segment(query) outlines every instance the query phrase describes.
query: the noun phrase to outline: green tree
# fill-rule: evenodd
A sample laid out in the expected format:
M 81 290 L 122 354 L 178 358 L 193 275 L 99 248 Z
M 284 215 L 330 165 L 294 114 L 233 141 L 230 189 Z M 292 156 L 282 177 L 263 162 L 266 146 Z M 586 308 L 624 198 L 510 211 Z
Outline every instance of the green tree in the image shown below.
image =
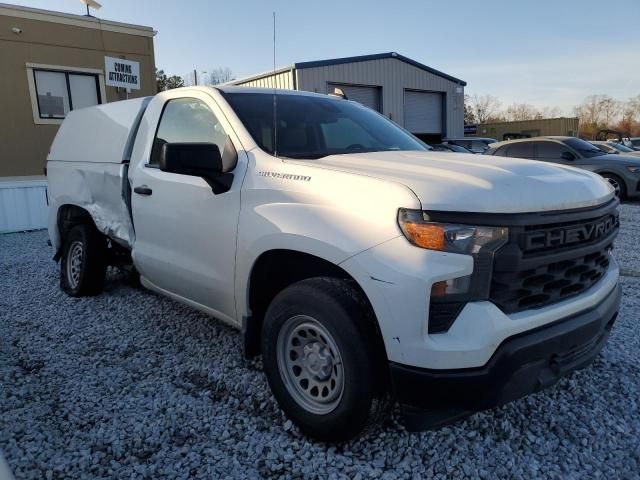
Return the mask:
M 160 92 L 172 89 L 179 88 L 184 86 L 184 80 L 179 76 L 175 75 L 169 76 L 162 70 L 156 69 L 156 79 L 157 91 Z

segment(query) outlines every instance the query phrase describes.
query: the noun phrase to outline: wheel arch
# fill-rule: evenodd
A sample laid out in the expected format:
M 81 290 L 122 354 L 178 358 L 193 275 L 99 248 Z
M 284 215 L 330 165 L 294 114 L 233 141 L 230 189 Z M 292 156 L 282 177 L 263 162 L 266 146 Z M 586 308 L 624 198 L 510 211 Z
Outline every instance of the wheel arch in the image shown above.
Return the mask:
M 78 224 L 91 224 L 95 229 L 96 227 L 94 220 L 89 211 L 82 207 L 71 203 L 67 203 L 59 206 L 56 213 L 54 231 L 55 239 L 56 253 L 54 258 L 56 261 L 60 259 L 64 235 L 74 226 Z
M 593 172 L 597 174 L 604 178 L 607 175 L 612 176 L 620 180 L 624 187 L 624 193 L 628 195 L 628 192 L 633 190 L 634 186 L 628 182 L 628 180 L 625 175 L 619 173 L 614 170 L 604 168 Z
M 386 359 L 386 351 L 373 305 L 366 292 L 354 277 L 349 272 L 333 261 L 305 251 L 290 249 L 274 248 L 261 253 L 252 264 L 247 285 L 246 296 L 248 315 L 242 317 L 242 327 L 245 356 L 251 357 L 260 353 L 260 340 L 262 324 L 267 307 L 276 295 L 287 287 L 299 281 L 316 277 L 327 277 L 343 279 L 351 283 L 362 296 L 371 312 L 382 350 Z

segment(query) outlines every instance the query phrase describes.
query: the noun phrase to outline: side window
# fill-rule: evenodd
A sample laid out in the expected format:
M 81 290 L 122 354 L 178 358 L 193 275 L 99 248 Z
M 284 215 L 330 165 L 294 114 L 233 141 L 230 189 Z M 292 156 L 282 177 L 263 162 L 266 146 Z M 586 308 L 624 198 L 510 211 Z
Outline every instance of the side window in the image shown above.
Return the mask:
M 507 156 L 512 157 L 527 159 L 534 159 L 533 150 L 533 142 L 519 142 L 513 144 L 509 146 L 507 152 Z
M 473 142 L 472 140 L 471 150 L 474 152 L 481 153 L 485 152 L 488 148 L 488 144 L 482 141 L 474 140 Z
M 507 156 L 507 149 L 510 147 L 508 146 L 503 146 L 499 148 L 493 153 L 493 155 L 498 156 Z
M 158 165 L 162 146 L 166 143 L 213 143 L 218 146 L 222 155 L 227 136 L 222 126 L 212 111 L 203 101 L 193 98 L 181 98 L 168 101 L 164 108 L 153 144 L 151 153 L 150 164 Z
M 539 142 L 537 145 L 537 158 L 541 160 L 552 161 L 556 161 L 561 160 L 562 153 L 569 150 L 562 145 L 558 143 L 552 142 Z

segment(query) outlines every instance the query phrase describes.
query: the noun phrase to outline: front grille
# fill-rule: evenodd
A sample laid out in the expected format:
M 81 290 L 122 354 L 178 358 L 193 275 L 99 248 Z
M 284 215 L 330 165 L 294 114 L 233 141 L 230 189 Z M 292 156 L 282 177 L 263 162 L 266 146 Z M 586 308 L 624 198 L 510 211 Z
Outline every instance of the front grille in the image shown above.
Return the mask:
M 610 212 L 585 219 L 583 211 L 579 219 L 573 218 L 571 213 L 554 217 L 552 223 L 525 225 L 510 227 L 509 242 L 496 253 L 490 291 L 490 300 L 506 313 L 513 313 L 529 309 L 543 307 L 563 300 L 586 291 L 603 277 L 609 266 L 611 249 L 618 230 L 618 216 L 614 206 Z
M 566 299 L 571 296 L 584 292 L 599 280 L 605 273 L 609 265 L 609 252 L 612 245 L 607 245 L 604 249 L 574 258 L 551 263 L 544 263 L 536 267 L 520 271 L 512 271 L 494 272 L 492 282 L 490 297 L 493 302 L 505 312 L 511 313 L 532 308 L 537 308 Z

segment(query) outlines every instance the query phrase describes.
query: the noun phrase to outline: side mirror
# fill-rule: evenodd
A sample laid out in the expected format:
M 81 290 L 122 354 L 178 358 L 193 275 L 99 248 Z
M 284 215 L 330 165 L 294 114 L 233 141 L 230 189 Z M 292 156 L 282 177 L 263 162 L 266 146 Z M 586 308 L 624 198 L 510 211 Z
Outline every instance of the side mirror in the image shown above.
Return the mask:
M 159 167 L 162 171 L 179 174 L 202 177 L 212 188 L 215 194 L 222 193 L 230 189 L 233 179 L 233 171 L 237 164 L 238 157 L 237 152 L 230 138 L 228 136 L 222 155 L 219 147 L 212 143 L 166 143 L 162 145 L 159 162 Z
M 222 173 L 222 161 L 221 154 L 217 145 L 210 143 L 167 143 L 162 146 L 159 164 L 160 170 L 172 173 L 196 176 L 205 176 Z
M 572 153 L 567 151 L 563 151 L 565 152 L 562 152 L 561 157 L 563 160 L 569 161 L 573 161 L 576 160 L 576 156 Z
M 238 156 L 237 152 L 228 136 L 222 155 L 218 146 L 212 143 L 167 143 L 162 146 L 159 164 L 159 168 L 163 171 L 174 173 L 197 176 L 204 176 L 214 174 L 224 174 L 230 172 L 236 168 Z

